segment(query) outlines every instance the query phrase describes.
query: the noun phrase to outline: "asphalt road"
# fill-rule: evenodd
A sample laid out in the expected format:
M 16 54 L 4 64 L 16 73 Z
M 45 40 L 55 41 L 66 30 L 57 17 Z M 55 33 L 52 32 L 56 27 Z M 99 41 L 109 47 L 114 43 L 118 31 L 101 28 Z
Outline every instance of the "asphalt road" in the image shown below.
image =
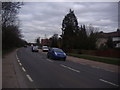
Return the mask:
M 16 59 L 17 57 L 18 61 L 18 62 L 24 72 L 27 73 L 26 76 L 29 80 L 29 81 L 34 83 L 36 86 L 36 88 L 117 88 L 119 87 L 118 78 L 119 74 L 115 72 L 106 71 L 102 69 L 98 68 L 92 67 L 85 65 L 77 63 L 67 60 L 66 61 L 54 60 L 47 59 L 46 54 L 41 52 L 31 52 L 31 47 L 23 48 L 25 47 L 21 48 L 17 51 Z

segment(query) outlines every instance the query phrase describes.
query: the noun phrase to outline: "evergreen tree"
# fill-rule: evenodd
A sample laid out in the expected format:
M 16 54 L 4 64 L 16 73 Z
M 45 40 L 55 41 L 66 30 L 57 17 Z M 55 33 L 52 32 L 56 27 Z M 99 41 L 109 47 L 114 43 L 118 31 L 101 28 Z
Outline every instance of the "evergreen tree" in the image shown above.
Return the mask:
M 70 9 L 69 13 L 64 17 L 62 24 L 62 36 L 61 34 L 62 40 L 62 45 L 63 49 L 68 49 L 66 50 L 75 49 L 85 49 L 89 50 L 89 49 L 93 50 L 91 49 L 96 49 L 97 33 L 96 29 L 91 25 L 88 27 L 84 26 L 86 25 L 81 25 L 79 28 L 78 23 L 78 22 L 76 17 L 74 13 L 75 12 Z
M 62 24 L 62 37 L 63 43 L 62 41 L 63 47 L 64 48 L 70 49 L 75 47 L 76 41 L 75 43 L 76 39 L 75 41 L 78 31 L 79 31 L 78 22 L 76 17 L 74 13 L 75 12 L 70 9 L 69 13 L 64 17 Z
M 91 32 L 88 38 L 88 46 L 89 44 L 88 49 L 94 50 L 95 48 L 96 50 L 96 46 L 97 36 L 97 32 L 95 33 L 96 32 Z
M 85 25 L 81 25 L 80 29 L 79 30 L 79 34 L 77 38 L 78 38 L 78 47 L 76 48 L 81 49 L 87 49 L 88 38 L 87 40 L 88 37 L 86 32 L 86 28 Z

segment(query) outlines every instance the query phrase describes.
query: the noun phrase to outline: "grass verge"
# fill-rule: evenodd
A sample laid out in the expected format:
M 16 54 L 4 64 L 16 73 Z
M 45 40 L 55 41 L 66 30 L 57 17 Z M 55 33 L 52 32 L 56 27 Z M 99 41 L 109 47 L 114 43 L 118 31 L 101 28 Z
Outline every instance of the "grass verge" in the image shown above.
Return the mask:
M 115 58 L 103 57 L 94 56 L 88 55 L 78 54 L 68 53 L 67 55 L 76 57 L 85 59 L 90 60 L 101 62 L 109 64 L 118 65 L 120 66 L 120 59 L 119 58 Z

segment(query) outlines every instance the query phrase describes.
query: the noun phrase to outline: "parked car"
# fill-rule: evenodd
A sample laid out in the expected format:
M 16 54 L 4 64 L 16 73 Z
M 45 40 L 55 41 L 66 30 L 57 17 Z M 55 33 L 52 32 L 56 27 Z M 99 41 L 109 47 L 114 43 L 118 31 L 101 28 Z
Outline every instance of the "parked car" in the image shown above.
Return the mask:
M 27 46 L 28 45 L 24 45 L 25 49 Z
M 42 51 L 44 52 L 49 50 L 48 46 L 42 46 Z
M 39 50 L 38 51 L 38 46 L 32 46 L 32 52 L 38 52 Z
M 53 59 L 57 59 L 61 60 L 61 59 L 65 61 L 67 56 L 66 56 L 65 52 L 61 49 L 57 48 L 50 48 L 47 54 L 47 57 Z

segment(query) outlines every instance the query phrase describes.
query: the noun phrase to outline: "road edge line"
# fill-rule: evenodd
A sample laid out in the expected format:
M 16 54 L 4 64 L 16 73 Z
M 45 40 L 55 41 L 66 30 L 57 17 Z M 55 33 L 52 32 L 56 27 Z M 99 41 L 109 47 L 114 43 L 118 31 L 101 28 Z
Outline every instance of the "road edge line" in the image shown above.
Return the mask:
M 109 84 L 113 85 L 118 87 L 119 85 L 113 83 L 102 79 L 99 79 L 99 80 Z

